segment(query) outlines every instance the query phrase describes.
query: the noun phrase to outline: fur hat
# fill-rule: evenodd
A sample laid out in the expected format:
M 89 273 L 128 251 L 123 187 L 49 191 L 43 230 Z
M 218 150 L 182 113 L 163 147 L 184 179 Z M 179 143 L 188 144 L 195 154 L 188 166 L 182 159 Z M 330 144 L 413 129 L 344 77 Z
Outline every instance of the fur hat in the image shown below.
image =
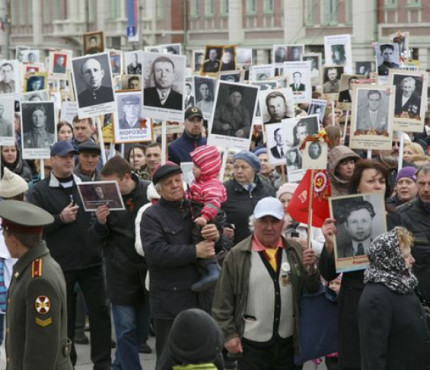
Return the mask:
M 28 189 L 28 185 L 26 181 L 20 176 L 9 170 L 8 168 L 4 167 L 4 172 L 3 177 L 0 181 L 0 198 L 12 198 L 20 194 L 25 193 Z

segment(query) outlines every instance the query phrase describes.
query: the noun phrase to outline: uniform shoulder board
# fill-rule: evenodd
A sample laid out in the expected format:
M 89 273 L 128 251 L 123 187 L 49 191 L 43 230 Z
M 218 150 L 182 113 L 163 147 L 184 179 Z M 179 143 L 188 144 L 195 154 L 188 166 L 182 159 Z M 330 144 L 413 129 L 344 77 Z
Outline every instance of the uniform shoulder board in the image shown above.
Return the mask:
M 42 267 L 43 263 L 42 259 L 38 258 L 38 259 L 33 260 L 32 265 L 32 278 L 38 277 L 42 276 Z

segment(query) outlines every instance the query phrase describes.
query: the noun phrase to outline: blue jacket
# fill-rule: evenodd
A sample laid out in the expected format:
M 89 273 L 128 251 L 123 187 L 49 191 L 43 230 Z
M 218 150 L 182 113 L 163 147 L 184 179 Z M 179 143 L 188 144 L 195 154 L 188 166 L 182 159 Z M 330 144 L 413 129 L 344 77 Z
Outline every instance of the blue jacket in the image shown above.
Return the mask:
M 178 165 L 182 162 L 191 162 L 190 152 L 191 152 L 196 148 L 203 145 L 206 145 L 207 141 L 206 138 L 201 137 L 195 138 L 192 137 L 184 130 L 182 135 L 168 145 L 168 156 L 170 160 L 178 164 Z

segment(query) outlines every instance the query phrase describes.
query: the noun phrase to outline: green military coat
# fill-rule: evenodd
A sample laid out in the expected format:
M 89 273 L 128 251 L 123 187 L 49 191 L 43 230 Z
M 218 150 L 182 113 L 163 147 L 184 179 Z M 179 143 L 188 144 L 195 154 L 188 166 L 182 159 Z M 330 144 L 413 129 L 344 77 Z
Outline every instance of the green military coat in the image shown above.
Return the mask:
M 7 370 L 31 370 L 72 370 L 69 354 L 71 346 L 67 336 L 67 320 L 66 287 L 62 271 L 57 263 L 50 255 L 44 242 L 32 248 L 18 260 L 13 269 L 13 274 L 8 293 L 8 300 L 6 316 L 6 352 Z

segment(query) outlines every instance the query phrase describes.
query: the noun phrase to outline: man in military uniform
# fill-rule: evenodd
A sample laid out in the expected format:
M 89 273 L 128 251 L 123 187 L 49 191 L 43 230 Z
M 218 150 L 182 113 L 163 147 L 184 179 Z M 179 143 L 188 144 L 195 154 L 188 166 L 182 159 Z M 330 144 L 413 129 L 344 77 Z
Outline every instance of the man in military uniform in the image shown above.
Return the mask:
M 54 223 L 54 217 L 43 209 L 31 204 L 14 200 L 5 200 L 0 203 L 0 212 L 5 243 L 12 257 L 19 259 L 14 267 L 12 280 L 8 292 L 8 303 L 6 317 L 6 346 L 7 370 L 30 368 L 39 369 L 60 369 L 71 370 L 72 366 L 69 355 L 70 351 L 70 342 L 67 337 L 67 319 L 66 286 L 63 274 L 60 267 L 50 255 L 49 251 L 42 239 L 43 226 Z
M 209 50 L 209 54 L 208 55 L 209 59 L 204 62 L 203 67 L 203 72 L 208 73 L 215 73 L 219 71 L 220 67 L 220 61 L 218 57 L 218 53 L 216 49 L 214 48 Z

